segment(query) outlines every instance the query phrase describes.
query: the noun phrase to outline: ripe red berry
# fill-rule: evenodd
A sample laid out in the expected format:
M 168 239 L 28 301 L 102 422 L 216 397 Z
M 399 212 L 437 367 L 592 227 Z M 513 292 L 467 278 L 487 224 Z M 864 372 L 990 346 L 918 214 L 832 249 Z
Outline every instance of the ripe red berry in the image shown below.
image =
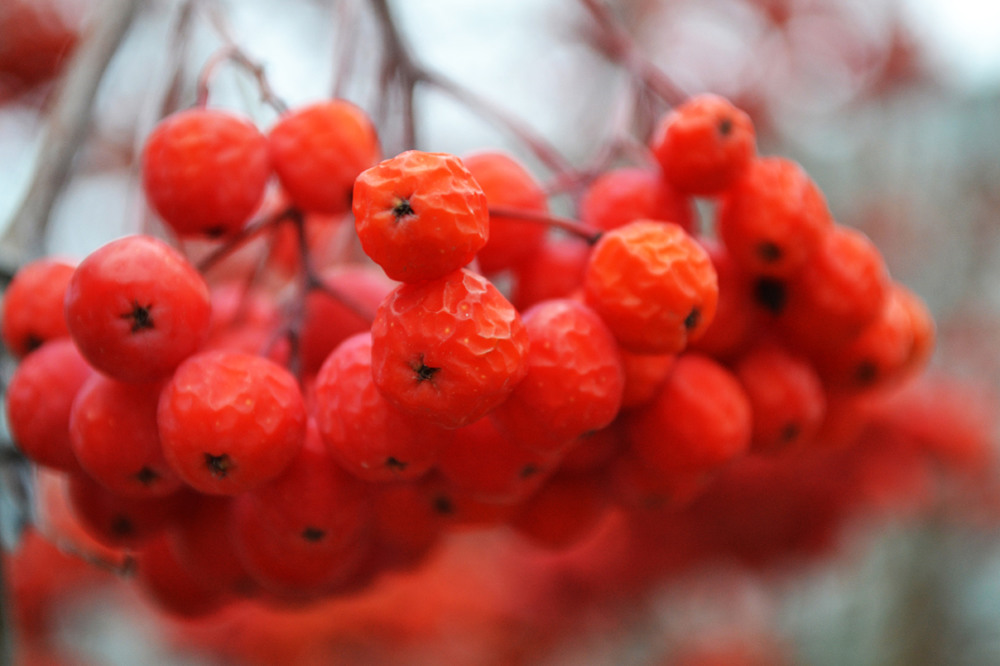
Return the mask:
M 551 236 L 546 238 L 531 256 L 513 268 L 512 272 L 514 280 L 511 297 L 512 302 L 520 309 L 525 309 L 543 300 L 569 297 L 581 287 L 591 249 L 584 239 L 574 236 L 565 237 Z
M 597 475 L 581 476 L 558 475 L 551 479 L 522 506 L 511 522 L 517 532 L 531 540 L 533 544 L 552 550 L 564 550 L 581 541 L 597 527 L 608 506 L 608 493 Z
M 264 358 L 237 352 L 220 350 L 201 353 L 184 362 L 163 389 L 158 408 L 158 423 L 165 457 L 183 481 L 204 493 L 229 495 L 243 492 L 263 484 L 280 474 L 296 455 L 305 437 L 306 413 L 303 398 L 295 378 L 284 368 Z
M 689 232 L 693 229 L 695 217 L 690 198 L 679 193 L 666 181 L 658 168 L 651 169 L 630 167 L 617 169 L 603 173 L 589 185 L 580 202 L 580 218 L 583 223 L 598 229 L 611 230 L 640 219 L 660 220 L 677 224 Z
M 541 187 L 525 167 L 508 155 L 500 152 L 489 151 L 469 155 L 463 158 L 463 162 L 483 190 L 489 205 L 539 213 L 548 213 L 547 197 Z M 480 269 L 487 275 L 517 265 L 532 255 L 544 240 L 548 229 L 544 224 L 491 214 L 489 218 L 489 239 L 477 255 Z
M 384 161 L 359 175 L 354 186 L 353 209 L 357 232 L 365 253 L 383 268 L 390 278 L 406 282 L 437 279 L 468 264 L 486 243 L 489 235 L 489 218 L 485 194 L 472 175 L 457 157 L 441 153 L 429 153 L 411 150 Z
M 178 235 L 217 237 L 234 233 L 240 229 L 262 202 L 271 171 L 267 140 L 252 123 L 227 111 L 194 108 L 178 112 L 162 120 L 149 135 L 142 157 L 143 189 L 151 206 Z
M 339 214 L 350 211 L 355 178 L 363 171 L 379 161 L 380 149 L 376 130 L 369 117 L 363 110 L 346 100 L 336 99 L 317 103 L 287 113 L 281 117 L 268 134 L 271 160 L 282 186 L 297 207 L 307 211 L 329 214 Z
M 159 609 L 181 618 L 201 618 L 218 610 L 232 599 L 228 594 L 217 587 L 206 584 L 191 574 L 172 549 L 167 534 L 159 534 L 142 545 L 136 554 L 136 581 L 139 587 Z
M 622 403 L 623 408 L 633 408 L 647 403 L 654 398 L 669 375 L 676 358 L 675 354 L 638 354 L 622 349 L 620 353 L 625 374 L 625 382 Z
M 2 315 L 0 319 L 0 336 L 11 353 L 18 357 L 23 357 L 49 340 L 69 335 L 64 312 L 64 302 L 66 290 L 75 267 L 64 261 L 46 258 L 30 262 L 19 269 L 3 295 Z
M 584 286 L 586 301 L 601 317 L 625 349 L 639 353 L 661 354 L 678 352 L 684 348 L 688 340 L 698 338 L 714 317 L 718 297 L 717 276 L 706 251 L 676 224 L 644 220 L 634 222 L 604 234 L 593 249 L 587 269 Z
M 525 375 L 528 337 L 518 312 L 486 278 L 463 269 L 438 280 L 400 285 L 386 299 L 378 311 L 372 326 L 372 372 L 376 385 L 389 400 L 403 410 L 443 427 L 456 428 L 476 421 L 503 401 Z
M 186 358 L 198 349 L 207 335 L 210 318 L 210 296 L 205 280 L 184 257 L 163 242 L 148 236 L 136 235 L 112 241 L 92 253 L 81 262 L 72 276 L 65 298 L 65 315 L 71 335 L 85 358 L 97 369 L 113 378 L 128 382 L 151 382 L 165 378 Z
M 720 96 L 705 94 L 693 97 L 671 111 L 662 119 L 650 143 L 650 147 L 663 170 L 666 178 L 678 191 L 698 195 L 714 195 L 727 188 L 752 160 L 756 152 L 756 136 L 752 122 L 748 115 Z
M 715 316 L 703 334 L 698 339 L 691 341 L 689 349 L 720 359 L 732 359 L 745 350 L 759 331 L 758 319 L 759 315 L 753 296 L 753 282 L 736 264 L 724 245 L 705 238 L 698 238 L 709 255 L 718 277 L 719 296 Z

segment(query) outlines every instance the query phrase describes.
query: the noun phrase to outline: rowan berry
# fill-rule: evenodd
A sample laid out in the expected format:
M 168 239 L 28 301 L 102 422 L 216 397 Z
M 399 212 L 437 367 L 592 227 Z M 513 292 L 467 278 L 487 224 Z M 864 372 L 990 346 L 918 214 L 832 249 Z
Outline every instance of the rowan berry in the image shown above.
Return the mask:
M 73 451 L 82 468 L 93 479 L 114 493 L 127 497 L 148 497 L 168 495 L 180 488 L 181 482 L 164 458 L 157 425 L 157 409 L 161 384 L 125 384 L 96 373 L 82 387 L 74 401 L 70 415 L 69 427 Z M 127 433 L 127 441 L 123 441 L 123 433 Z
M 511 292 L 511 301 L 520 309 L 526 309 L 532 305 L 547 299 L 569 297 L 581 288 L 591 248 L 583 238 L 550 236 L 546 238 L 533 254 L 512 269 L 513 281 Z
M 204 493 L 225 495 L 241 493 L 263 484 L 280 474 L 296 455 L 305 436 L 306 412 L 302 395 L 295 378 L 284 368 L 264 358 L 233 351 L 217 350 L 194 355 L 179 367 L 163 389 L 158 406 L 158 424 L 165 457 L 183 481 Z
M 639 354 L 619 349 L 625 375 L 625 382 L 622 403 L 622 408 L 631 408 L 640 406 L 652 400 L 668 377 L 676 358 L 675 354 Z
M 547 451 L 564 449 L 585 432 L 605 427 L 614 419 L 621 407 L 625 376 L 615 339 L 599 317 L 586 305 L 573 300 L 555 299 L 537 304 L 523 314 L 522 319 L 528 335 L 527 373 L 507 399 L 491 413 L 491 417 L 505 434 L 527 448 Z
M 668 113 L 660 122 L 650 142 L 650 147 L 661 166 L 666 178 L 678 191 L 698 195 L 714 195 L 727 188 L 751 162 L 756 153 L 756 136 L 753 124 L 749 116 L 726 99 L 716 95 L 706 94 L 691 98 Z
M 768 157 L 753 161 L 721 198 L 716 219 L 716 231 L 736 263 L 753 276 L 788 277 L 800 269 L 820 246 L 826 233 L 832 227 L 833 222 L 823 194 L 798 163 L 779 157 Z
M 633 222 L 604 234 L 593 249 L 587 268 L 584 285 L 586 302 L 598 313 L 625 349 L 639 353 L 661 354 L 680 352 L 690 339 L 697 339 L 714 318 L 718 297 L 717 276 L 707 253 L 679 225 L 646 220 Z
M 489 151 L 465 156 L 462 161 L 483 190 L 489 206 L 509 208 L 530 212 L 548 213 L 548 204 L 545 192 L 524 166 L 506 153 Z M 549 229 L 543 224 L 493 214 L 489 214 L 489 239 L 477 255 L 480 270 L 488 275 L 517 265 L 529 257 L 542 243 Z
M 772 453 L 810 442 L 818 431 L 825 413 L 825 395 L 818 374 L 807 361 L 789 353 L 777 345 L 759 345 L 744 355 L 736 362 L 734 371 L 749 399 L 752 412 L 752 432 L 750 449 L 755 452 Z
M 64 302 L 66 290 L 74 270 L 74 265 L 61 260 L 45 258 L 30 262 L 19 269 L 3 295 L 2 314 L 0 318 L 0 336 L 11 353 L 17 357 L 23 357 L 49 340 L 69 336 L 64 313 Z
M 72 448 L 69 427 L 72 404 L 81 388 L 93 372 L 70 339 L 56 339 L 47 343 L 23 359 L 15 371 L 7 388 L 8 423 L 14 440 L 21 452 L 31 460 L 41 465 L 64 471 L 80 470 Z
M 559 466 L 559 473 L 566 472 L 572 474 L 586 474 L 606 468 L 619 453 L 623 445 L 624 439 L 621 428 L 622 418 L 617 418 L 604 428 L 582 434 L 563 454 Z
M 535 545 L 552 550 L 565 550 L 580 542 L 597 527 L 609 504 L 607 490 L 598 476 L 574 476 L 556 475 L 524 503 L 512 520 L 511 525 L 518 533 L 526 537 Z
M 689 349 L 720 359 L 732 359 L 746 349 L 759 332 L 761 327 L 754 299 L 754 283 L 737 265 L 724 245 L 704 237 L 698 239 L 709 255 L 717 275 L 719 295 L 715 316 L 702 335 L 689 343 Z
M 271 173 L 267 139 L 251 122 L 227 111 L 194 108 L 178 112 L 162 120 L 148 137 L 142 156 L 142 177 L 145 194 L 152 207 L 177 235 L 218 237 L 235 233 L 242 227 L 262 202 Z
M 425 483 L 415 482 L 383 483 L 373 489 L 373 535 L 378 546 L 400 564 L 419 562 L 439 542 L 445 522 L 428 499 Z
M 197 350 L 207 336 L 210 319 L 210 299 L 208 287 L 200 274 L 182 255 L 161 241 L 148 236 L 136 235 L 112 241 L 87 256 L 75 270 L 66 292 L 65 313 L 69 331 L 84 357 L 98 370 L 118 380 L 129 382 L 151 382 L 165 378 L 186 358 Z
M 913 341 L 904 368 L 900 373 L 904 376 L 912 376 L 924 369 L 934 352 L 936 340 L 936 329 L 934 320 L 926 304 L 918 295 L 901 283 L 895 281 L 891 286 L 891 291 L 909 315 L 913 334 Z
M 676 191 L 665 179 L 659 169 L 629 167 L 608 171 L 602 174 L 589 185 L 580 201 L 579 208 L 581 221 L 588 226 L 604 230 L 614 229 L 636 220 L 647 219 L 673 222 L 691 233 L 695 222 L 695 216 L 690 199 Z
M 452 155 L 411 150 L 383 162 L 361 173 L 355 181 L 353 207 L 357 232 L 365 253 L 383 268 L 390 278 L 407 283 L 440 278 L 468 264 L 486 243 L 489 235 L 489 218 L 486 197 L 476 180 L 459 159 Z
M 201 495 L 195 507 L 165 533 L 170 549 L 177 561 L 190 576 L 202 586 L 222 593 L 249 596 L 257 591 L 256 585 L 248 575 L 230 537 L 234 497 Z
M 366 331 L 350 337 L 334 350 L 318 373 L 314 386 L 314 413 L 320 433 L 334 457 L 346 470 L 366 481 L 385 481 L 413 479 L 425 473 L 436 463 L 439 451 L 452 437 L 451 431 L 428 424 L 426 420 L 401 411 L 384 397 L 373 382 L 371 360 L 371 335 Z
M 159 534 L 142 545 L 136 553 L 136 580 L 140 588 L 158 608 L 176 616 L 187 618 L 200 618 L 215 612 L 231 601 L 231 597 L 222 589 L 206 584 L 196 577 L 182 564 L 173 550 L 166 534 Z
M 362 109 L 343 99 L 335 99 L 316 103 L 284 114 L 271 129 L 268 135 L 270 158 L 282 186 L 296 206 L 306 211 L 333 214 L 348 212 L 351 208 L 354 181 L 361 172 L 377 163 L 381 154 L 376 129 L 368 116 Z
M 441 279 L 397 287 L 380 306 L 372 326 L 372 372 L 375 383 L 388 400 L 403 410 L 446 428 L 457 428 L 477 420 L 505 400 L 527 371 L 528 336 L 518 312 L 488 280 L 463 268 Z
M 746 393 L 732 372 L 708 357 L 691 353 L 679 356 L 666 383 L 652 402 L 632 413 L 627 424 L 627 433 L 632 451 L 652 469 L 668 478 L 701 474 L 712 471 L 746 451 L 749 447 L 752 429 L 752 410 Z

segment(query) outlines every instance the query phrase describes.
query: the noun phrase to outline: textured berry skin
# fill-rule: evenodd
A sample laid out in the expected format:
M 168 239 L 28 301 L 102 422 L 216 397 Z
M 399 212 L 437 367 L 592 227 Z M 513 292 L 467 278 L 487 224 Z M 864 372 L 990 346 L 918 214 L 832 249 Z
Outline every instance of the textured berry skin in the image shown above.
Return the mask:
M 182 479 L 197 490 L 209 494 L 233 495 L 259 486 L 280 474 L 294 457 L 302 444 L 306 426 L 306 412 L 303 398 L 295 378 L 284 368 L 264 358 L 237 352 L 211 351 L 193 356 L 181 365 L 162 391 L 158 408 L 159 430 L 166 459 Z
M 833 222 L 822 192 L 798 163 L 779 157 L 769 157 L 753 161 L 722 197 L 716 220 L 717 232 L 736 263 L 753 276 L 789 277 L 801 268 L 819 247 Z
M 673 222 L 690 232 L 693 228 L 695 217 L 690 199 L 676 191 L 664 178 L 659 169 L 651 169 L 628 167 L 605 172 L 590 184 L 580 202 L 580 218 L 583 223 L 599 229 L 610 230 L 640 219 L 651 219 Z
M 348 471 L 367 481 L 409 480 L 421 476 L 436 463 L 439 451 L 452 437 L 452 431 L 442 429 L 400 410 L 387 400 L 374 384 L 371 365 L 371 335 L 366 332 L 348 338 L 329 357 L 316 377 L 313 394 L 318 428 L 335 459 Z
M 63 308 L 66 290 L 75 267 L 67 262 L 51 259 L 41 259 L 29 263 L 20 268 L 3 295 L 2 315 L 0 319 L 0 336 L 11 353 L 18 357 L 23 357 L 49 340 L 69 335 Z
M 693 97 L 670 112 L 664 117 L 650 142 L 650 147 L 663 170 L 666 178 L 678 191 L 698 195 L 714 195 L 727 188 L 747 166 L 756 154 L 756 136 L 752 122 L 747 114 L 734 106 L 727 99 L 714 95 L 706 94 Z
M 468 264 L 486 243 L 489 236 L 489 219 L 486 197 L 482 189 L 460 160 L 452 155 L 411 150 L 385 161 L 361 173 L 355 182 L 353 205 L 356 229 L 365 253 L 383 268 L 390 278 L 406 283 L 440 278 Z
M 84 259 L 73 274 L 65 296 L 65 316 L 73 339 L 88 362 L 103 373 L 125 382 L 151 382 L 165 378 L 186 358 L 197 350 L 206 337 L 210 320 L 210 300 L 208 288 L 203 278 L 187 260 L 163 242 L 148 236 L 129 236 L 106 244 Z
M 142 179 L 147 200 L 164 221 L 180 236 L 224 236 L 237 232 L 255 211 L 262 201 L 268 181 L 272 173 L 267 140 L 252 123 L 229 112 L 197 108 L 178 112 L 162 120 L 148 137 L 142 156 Z
M 386 398 L 405 411 L 447 428 L 457 428 L 476 421 L 503 401 L 527 372 L 528 335 L 517 311 L 491 283 L 481 276 L 463 269 L 438 280 L 398 286 L 380 306 L 372 326 L 372 372 L 376 384 Z
M 548 213 L 547 198 L 542 188 L 524 166 L 508 155 L 498 152 L 481 152 L 464 157 L 462 161 L 482 188 L 490 206 L 499 206 L 540 213 Z M 489 215 L 489 240 L 477 255 L 480 268 L 486 275 L 517 265 L 532 255 L 542 243 L 547 233 L 546 225 L 507 217 Z
M 354 181 L 361 172 L 377 163 L 381 155 L 377 134 L 374 126 L 364 110 L 345 100 L 337 99 L 317 103 L 288 113 L 281 117 L 269 132 L 268 139 L 271 160 L 282 186 L 297 207 L 307 211 L 329 214 L 340 214 L 350 211 Z
M 707 253 L 680 226 L 642 219 L 606 233 L 594 247 L 586 272 L 584 285 L 586 302 L 598 313 L 625 349 L 633 352 L 654 354 L 675 353 L 683 349 L 689 339 L 695 339 L 707 328 L 714 316 L 718 298 L 717 276 Z
M 15 371 L 7 388 L 6 398 L 9 426 L 14 440 L 24 455 L 38 464 L 66 471 L 80 470 L 72 449 L 69 431 L 71 407 L 76 396 L 93 372 L 70 339 L 58 339 L 47 343 L 24 359 Z
M 157 423 L 157 408 L 161 386 L 157 384 L 126 384 L 95 373 L 83 386 L 74 401 L 69 424 L 72 447 L 80 466 L 95 480 L 114 493 L 127 497 L 148 497 L 169 495 L 181 486 L 180 480 L 166 462 L 161 447 Z M 128 439 L 127 445 L 123 445 L 123 433 L 127 433 Z
M 621 406 L 625 379 L 622 363 L 614 337 L 597 315 L 587 305 L 571 300 L 559 299 L 540 303 L 521 315 L 530 341 L 527 359 L 527 373 L 507 399 L 493 411 L 491 417 L 505 433 L 527 447 L 544 450 L 563 449 L 584 433 L 605 427 L 615 418 Z

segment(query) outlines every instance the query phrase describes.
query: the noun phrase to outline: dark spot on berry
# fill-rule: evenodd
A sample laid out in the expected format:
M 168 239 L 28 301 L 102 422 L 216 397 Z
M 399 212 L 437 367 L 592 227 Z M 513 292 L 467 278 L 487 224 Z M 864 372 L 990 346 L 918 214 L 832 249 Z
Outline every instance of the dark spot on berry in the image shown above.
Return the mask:
M 123 515 L 116 515 L 111 524 L 111 533 L 116 536 L 123 537 L 131 536 L 135 530 L 133 523 L 129 518 Z
M 757 280 L 754 286 L 754 298 L 757 304 L 774 314 L 781 314 L 787 302 L 787 289 L 784 282 L 777 279 L 764 277 Z
M 778 245 L 770 241 L 763 241 L 756 246 L 756 254 L 764 263 L 773 263 L 779 261 L 783 255 L 783 249 Z
M 721 119 L 718 124 L 718 130 L 721 136 L 725 136 L 729 135 L 732 131 L 733 125 L 731 118 L 727 116 L 727 117 Z
M 137 301 L 133 301 L 132 308 L 130 312 L 121 315 L 121 319 L 127 319 L 132 321 L 131 328 L 131 333 L 136 333 L 142 330 L 154 328 L 154 323 L 150 313 L 153 306 L 151 304 L 144 306 L 140 305 Z
M 324 530 L 310 526 L 305 528 L 301 534 L 302 538 L 312 543 L 316 543 L 325 537 L 326 532 Z
M 683 321 L 686 330 L 690 331 L 697 327 L 700 321 L 701 314 L 699 307 L 694 307 Z
M 408 200 L 404 199 L 400 199 L 393 208 L 392 211 L 397 221 L 407 216 L 414 215 L 415 213 Z
M 208 238 L 213 239 L 217 239 L 221 237 L 225 234 L 226 230 L 225 226 L 219 225 L 220 226 L 215 226 L 204 229 L 204 233 Z
M 423 354 L 421 354 L 417 362 L 411 365 L 416 374 L 416 378 L 418 383 L 431 380 L 441 369 L 440 367 L 432 367 L 425 364 Z
M 801 433 L 801 429 L 799 425 L 793 422 L 789 422 L 783 427 L 780 433 L 780 441 L 783 443 L 791 443 L 799 437 Z
M 132 476 L 145 487 L 149 487 L 161 478 L 159 474 L 154 470 L 147 466 L 145 466 Z
M 521 469 L 519 475 L 521 479 L 527 479 L 537 474 L 540 470 L 537 466 L 531 463 L 528 463 Z
M 865 360 L 858 364 L 855 370 L 855 380 L 858 385 L 863 386 L 867 386 L 874 383 L 878 376 L 878 367 L 874 362 Z
M 404 461 L 399 460 L 391 456 L 386 459 L 385 464 L 386 467 L 392 470 L 399 471 L 404 471 L 408 467 L 408 463 Z
M 438 514 L 447 516 L 455 513 L 455 507 L 453 501 L 448 497 L 444 495 L 438 495 L 433 498 L 432 504 L 433 510 Z
M 205 463 L 213 477 L 218 479 L 222 479 L 227 477 L 229 473 L 235 466 L 228 454 L 224 454 L 217 456 L 208 453 L 204 454 L 205 459 Z
M 24 339 L 24 350 L 29 353 L 41 347 L 45 340 L 40 336 L 33 333 L 28 333 Z

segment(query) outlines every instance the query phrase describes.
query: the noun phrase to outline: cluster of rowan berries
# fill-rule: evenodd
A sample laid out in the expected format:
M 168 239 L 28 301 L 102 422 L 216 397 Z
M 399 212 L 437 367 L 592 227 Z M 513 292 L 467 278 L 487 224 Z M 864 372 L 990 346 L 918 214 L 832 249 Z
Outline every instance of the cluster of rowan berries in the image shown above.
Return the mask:
M 247 285 L 214 284 L 176 248 L 147 234 L 118 238 L 75 264 L 49 258 L 24 266 L 8 289 L 3 305 L 2 340 L 21 360 L 7 392 L 11 429 L 20 450 L 36 464 L 67 473 L 69 502 L 93 537 L 109 546 L 135 550 L 140 578 L 166 606 L 191 615 L 211 610 L 237 594 L 306 601 L 364 587 L 381 572 L 417 565 L 446 531 L 457 526 L 508 524 L 541 544 L 562 548 L 582 538 L 608 508 L 684 507 L 738 456 L 780 456 L 837 439 L 826 410 L 827 399 L 899 385 L 920 371 L 933 349 L 934 324 L 919 298 L 891 279 L 878 249 L 860 232 L 834 223 L 822 193 L 801 167 L 783 158 L 758 156 L 751 119 L 725 99 L 706 94 L 669 112 L 650 142 L 651 166 L 610 169 L 588 184 L 579 201 L 579 224 L 550 214 L 545 190 L 521 164 L 502 152 L 485 152 L 464 157 L 410 150 L 383 161 L 375 128 L 361 109 L 340 99 L 286 112 L 266 135 L 234 113 L 197 108 L 168 116 L 151 133 L 143 154 L 143 187 L 149 203 L 177 239 L 211 239 L 223 256 L 265 231 L 294 230 L 301 252 L 292 288 L 264 289 L 258 266 Z M 357 240 L 372 264 L 314 266 L 308 222 L 322 218 L 330 226 L 353 220 Z M 697 223 L 693 198 L 715 202 L 712 225 Z M 280 190 L 277 203 L 265 195 L 275 180 Z

